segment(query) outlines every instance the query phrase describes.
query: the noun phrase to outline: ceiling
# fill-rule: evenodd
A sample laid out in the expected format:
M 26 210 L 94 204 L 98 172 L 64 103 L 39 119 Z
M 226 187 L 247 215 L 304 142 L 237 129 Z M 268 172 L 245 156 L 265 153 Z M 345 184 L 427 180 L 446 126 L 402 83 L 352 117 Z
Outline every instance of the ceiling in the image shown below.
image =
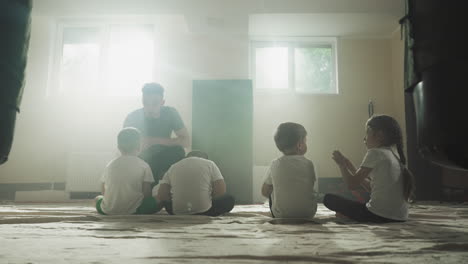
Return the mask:
M 388 35 L 396 29 L 398 19 L 404 15 L 404 0 L 169 0 L 41 0 L 34 2 L 33 15 L 43 16 L 68 17 L 111 15 L 159 15 L 164 14 L 183 15 L 190 31 L 196 33 L 218 33 L 263 35 L 274 34 L 283 35 L 289 33 L 294 35 L 343 36 L 361 35 L 382 36 Z

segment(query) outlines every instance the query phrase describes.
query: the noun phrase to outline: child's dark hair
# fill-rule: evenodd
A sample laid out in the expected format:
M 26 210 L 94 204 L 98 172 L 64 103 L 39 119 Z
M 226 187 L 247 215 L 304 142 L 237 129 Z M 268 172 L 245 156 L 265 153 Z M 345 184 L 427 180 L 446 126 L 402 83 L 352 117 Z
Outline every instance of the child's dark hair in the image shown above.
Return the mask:
M 125 153 L 129 153 L 134 151 L 138 149 L 140 146 L 140 134 L 139 130 L 133 127 L 126 127 L 120 131 L 117 138 L 118 138 L 118 146 L 121 151 Z
M 142 89 L 143 96 L 147 95 L 151 95 L 155 94 L 159 95 L 163 97 L 164 95 L 164 88 L 158 83 L 154 83 L 145 83 Z
M 399 124 L 394 118 L 387 115 L 374 115 L 367 121 L 366 126 L 371 128 L 374 132 L 381 131 L 384 136 L 384 146 L 389 146 L 396 145 L 397 151 L 399 155 L 401 163 L 403 164 L 403 186 L 404 196 L 407 201 L 412 201 L 414 198 L 414 191 L 415 187 L 413 174 L 409 170 L 406 165 L 406 158 L 404 153 L 403 138 L 402 132 Z
M 279 150 L 285 154 L 289 153 L 292 149 L 293 151 L 297 144 L 307 136 L 307 132 L 303 126 L 299 124 L 291 122 L 287 122 L 279 125 L 276 132 L 274 136 L 274 140 L 276 145 Z

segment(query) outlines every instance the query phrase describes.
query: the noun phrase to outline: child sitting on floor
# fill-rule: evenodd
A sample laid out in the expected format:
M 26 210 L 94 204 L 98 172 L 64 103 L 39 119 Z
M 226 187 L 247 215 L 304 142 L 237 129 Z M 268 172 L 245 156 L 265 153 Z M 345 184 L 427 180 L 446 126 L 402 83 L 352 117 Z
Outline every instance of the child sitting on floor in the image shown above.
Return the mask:
M 182 215 L 193 214 L 213 216 L 217 216 L 229 212 L 233 209 L 235 202 L 234 198 L 226 193 L 226 187 L 224 179 L 219 169 L 215 163 L 209 159 L 206 153 L 199 151 L 193 151 L 188 153 L 186 158 L 172 165 L 166 173 L 160 183 L 157 195 L 158 200 L 163 201 L 166 211 L 170 214 Z
M 324 205 L 331 210 L 337 212 L 337 215 L 343 215 L 359 222 L 371 222 L 380 223 L 400 221 L 405 221 L 408 217 L 408 202 L 412 199 L 414 185 L 412 175 L 405 165 L 406 161 L 403 149 L 403 144 L 402 133 L 399 125 L 395 119 L 389 116 L 383 115 L 377 115 L 370 118 L 366 124 L 366 134 L 364 142 L 368 150 L 358 170 L 341 152 L 337 151 L 333 152 L 333 159 L 339 167 L 344 181 L 350 189 L 357 188 L 361 185 L 366 185 L 366 179 L 370 178 L 370 200 L 366 203 L 361 203 L 349 200 L 333 194 L 326 194 L 324 198 Z M 397 153 L 393 152 L 396 147 Z
M 270 200 L 270 209 L 273 217 L 284 218 L 310 218 L 315 215 L 317 208 L 317 203 L 314 191 L 314 184 L 316 180 L 314 166 L 311 160 L 304 157 L 304 155 L 307 151 L 306 137 L 307 133 L 304 127 L 300 124 L 288 122 L 280 124 L 274 137 L 277 148 L 285 155 L 273 161 L 267 173 L 266 178 L 262 187 L 262 194 Z
M 107 166 L 101 179 L 102 183 L 102 195 L 95 198 L 97 211 L 101 214 L 116 215 L 139 214 L 152 214 L 157 212 L 163 208 L 152 195 L 151 189 L 154 179 L 149 165 L 137 156 L 140 149 L 140 133 L 136 128 L 128 127 L 120 131 L 118 135 L 118 147 L 121 153 L 121 156 L 111 161 Z

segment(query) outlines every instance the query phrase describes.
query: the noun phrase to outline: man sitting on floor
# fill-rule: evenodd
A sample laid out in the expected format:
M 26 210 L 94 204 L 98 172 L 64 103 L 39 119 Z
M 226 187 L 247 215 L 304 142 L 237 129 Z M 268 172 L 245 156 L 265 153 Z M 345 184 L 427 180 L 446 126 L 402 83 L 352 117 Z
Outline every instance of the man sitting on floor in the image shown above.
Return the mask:
M 165 204 L 166 210 L 169 214 L 184 215 L 189 215 L 196 214 L 200 215 L 217 216 L 229 212 L 233 209 L 235 201 L 233 197 L 226 194 L 226 187 L 225 182 L 218 167 L 213 161 L 209 160 L 206 153 L 199 151 L 193 151 L 188 153 L 186 158 L 171 166 L 161 181 L 157 195 L 157 200 L 161 201 Z
M 142 149 L 139 157 L 149 164 L 154 178 L 153 186 L 156 185 L 170 166 L 184 158 L 185 154 L 184 147 L 190 147 L 190 137 L 182 119 L 177 110 L 173 107 L 165 106 L 164 93 L 164 89 L 159 83 L 146 83 L 142 89 L 142 97 L 143 107 L 130 113 L 126 118 L 124 123 L 124 127 L 134 127 L 140 130 L 142 137 Z M 174 138 L 171 137 L 172 133 L 176 134 Z

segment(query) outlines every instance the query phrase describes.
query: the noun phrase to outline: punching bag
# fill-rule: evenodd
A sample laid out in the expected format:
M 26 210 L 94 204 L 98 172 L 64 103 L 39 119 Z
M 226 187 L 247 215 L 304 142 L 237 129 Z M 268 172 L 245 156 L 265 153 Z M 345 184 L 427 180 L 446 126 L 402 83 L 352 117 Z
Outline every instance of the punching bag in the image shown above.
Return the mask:
M 19 110 L 24 84 L 24 79 L 30 32 L 30 18 L 32 6 L 31 0 L 0 0 L 0 34 L 1 38 L 0 45 L 0 165 L 6 162 L 12 146 L 16 117 L 16 115 Z
M 405 82 L 406 92 L 412 96 L 416 119 L 417 147 L 421 155 L 432 162 L 445 167 L 462 170 L 468 170 L 468 30 L 467 1 L 415 0 L 407 0 L 407 15 L 401 21 L 405 35 Z

